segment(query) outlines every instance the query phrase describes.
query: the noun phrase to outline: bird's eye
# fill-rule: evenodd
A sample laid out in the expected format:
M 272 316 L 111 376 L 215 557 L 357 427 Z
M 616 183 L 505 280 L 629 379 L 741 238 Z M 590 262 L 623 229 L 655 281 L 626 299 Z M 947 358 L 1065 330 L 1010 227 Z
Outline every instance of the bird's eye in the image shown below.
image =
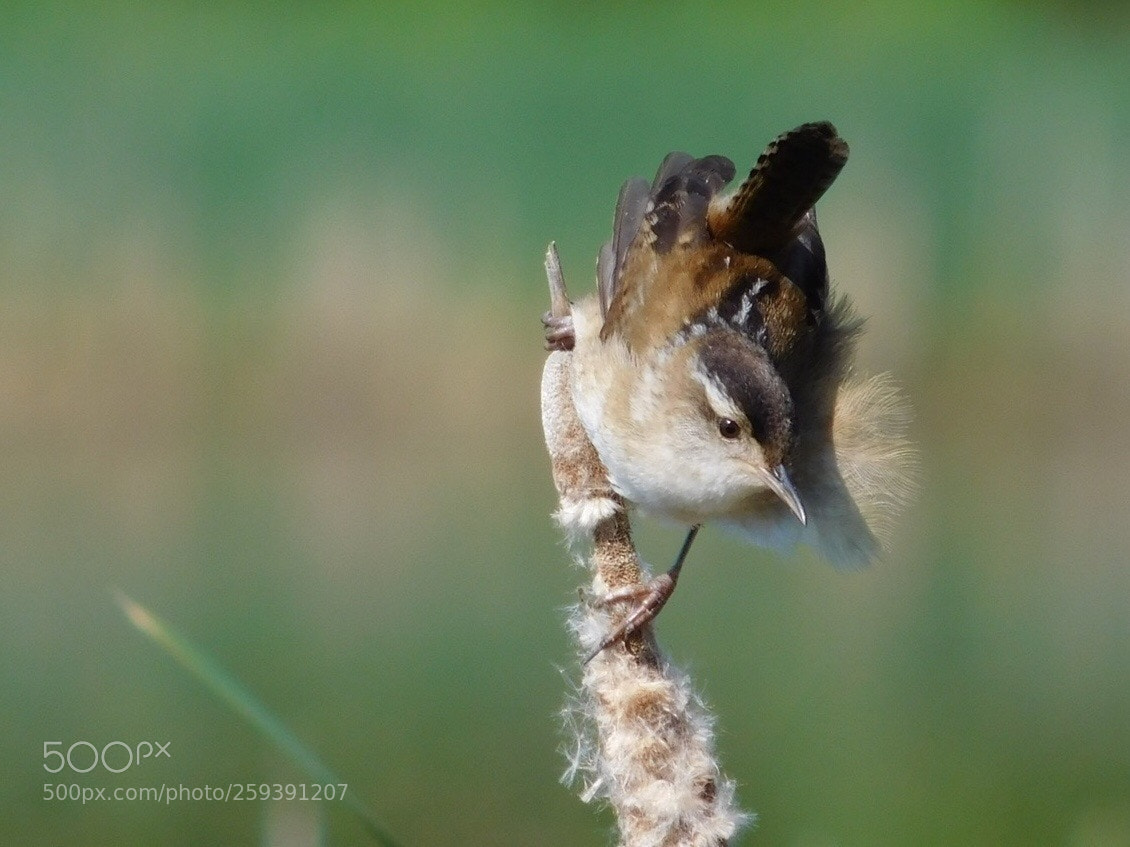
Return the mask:
M 735 439 L 739 437 L 741 433 L 741 426 L 735 421 L 728 418 L 720 418 L 718 421 L 718 429 L 721 436 L 727 439 Z

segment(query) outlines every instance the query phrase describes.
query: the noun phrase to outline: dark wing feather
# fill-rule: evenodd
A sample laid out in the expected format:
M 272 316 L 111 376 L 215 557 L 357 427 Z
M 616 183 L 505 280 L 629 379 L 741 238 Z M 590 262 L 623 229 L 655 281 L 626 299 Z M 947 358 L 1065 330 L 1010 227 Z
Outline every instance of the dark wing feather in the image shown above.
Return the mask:
M 796 236 L 777 253 L 768 257 L 784 275 L 800 288 L 807 301 L 809 312 L 814 314 L 823 311 L 828 294 L 829 278 L 825 250 L 818 228 L 815 209 L 810 209 L 800 221 Z
M 645 220 L 651 231 L 653 249 L 660 253 L 667 253 L 679 240 L 686 244 L 704 242 L 710 237 L 706 216 L 711 200 L 733 177 L 735 170 L 732 161 L 722 156 L 709 156 L 693 160 L 683 154 L 670 154 L 663 163 L 652 187 L 653 211 Z M 678 170 L 666 175 L 678 163 Z
M 643 221 L 649 200 L 649 186 L 641 177 L 625 182 L 621 189 L 618 199 L 614 226 L 613 247 L 617 270 L 621 267 L 628 249 L 635 238 Z
M 676 244 L 688 247 L 702 244 L 710 238 L 706 218 L 711 200 L 734 175 L 734 165 L 727 159 L 718 155 L 695 159 L 683 153 L 672 153 L 665 157 L 649 190 L 643 180 L 630 180 L 621 190 L 614 226 L 611 274 L 601 275 L 602 303 L 606 303 L 602 339 L 616 332 L 632 333 L 632 324 L 657 319 L 656 307 L 662 307 L 665 292 L 656 288 L 673 282 L 662 267 Z M 606 258 L 598 264 L 607 270 L 608 262 Z M 604 284 L 608 283 L 606 301 Z M 634 235 L 628 243 L 628 232 Z
M 627 181 L 621 187 L 615 208 L 612 239 L 603 246 L 598 261 L 598 285 L 602 314 L 605 318 L 615 296 L 617 281 L 628 250 L 638 233 L 649 204 L 658 190 L 667 180 L 693 161 L 693 157 L 686 153 L 676 151 L 668 154 L 661 164 L 650 186 L 643 178 L 637 177 Z
M 598 294 L 602 318 L 607 316 L 608 307 L 614 295 L 615 275 L 615 254 L 612 239 L 608 239 L 602 246 L 598 255 L 597 266 Z
M 695 159 L 692 155 L 683 152 L 676 151 L 668 154 L 661 163 L 651 184 L 651 191 L 653 196 L 666 181 L 680 172 Z
M 598 264 L 598 273 L 602 315 L 606 316 L 609 308 L 615 297 L 618 280 L 628 249 L 636 237 L 644 218 L 650 198 L 648 182 L 641 178 L 635 178 L 624 182 L 618 196 L 614 220 L 610 254 L 606 259 L 604 248 Z

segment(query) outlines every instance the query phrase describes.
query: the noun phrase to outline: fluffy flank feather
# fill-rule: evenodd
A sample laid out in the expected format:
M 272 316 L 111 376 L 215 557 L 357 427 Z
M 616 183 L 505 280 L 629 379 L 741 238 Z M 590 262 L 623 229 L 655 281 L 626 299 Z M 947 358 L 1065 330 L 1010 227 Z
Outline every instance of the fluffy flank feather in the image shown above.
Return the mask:
M 850 378 L 841 386 L 836 403 L 833 433 L 837 464 L 843 480 L 871 531 L 885 544 L 888 540 L 896 518 L 917 490 L 918 455 L 907 436 L 911 413 L 910 405 L 889 374 L 879 374 L 863 380 Z

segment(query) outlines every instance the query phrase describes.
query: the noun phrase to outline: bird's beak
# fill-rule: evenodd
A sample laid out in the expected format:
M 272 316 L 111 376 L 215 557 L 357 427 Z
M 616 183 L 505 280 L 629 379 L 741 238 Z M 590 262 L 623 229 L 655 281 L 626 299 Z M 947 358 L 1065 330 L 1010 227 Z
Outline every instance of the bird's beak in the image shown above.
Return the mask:
M 799 495 L 790 479 L 784 466 L 779 465 L 772 470 L 765 473 L 764 478 L 770 489 L 786 504 L 802 525 L 807 525 L 807 516 Z

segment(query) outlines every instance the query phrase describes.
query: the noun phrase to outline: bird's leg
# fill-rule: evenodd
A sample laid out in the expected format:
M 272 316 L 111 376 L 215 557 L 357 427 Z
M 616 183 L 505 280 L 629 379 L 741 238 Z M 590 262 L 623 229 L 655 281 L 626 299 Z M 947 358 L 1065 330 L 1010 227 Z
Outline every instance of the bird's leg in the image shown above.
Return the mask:
M 630 600 L 637 602 L 634 609 L 604 638 L 600 645 L 585 658 L 583 664 L 587 663 L 606 648 L 622 640 L 632 633 L 654 620 L 674 592 L 681 569 L 700 526 L 695 524 L 688 532 L 674 565 L 666 572 L 645 583 L 616 590 L 608 593 L 596 602 L 603 606 Z

